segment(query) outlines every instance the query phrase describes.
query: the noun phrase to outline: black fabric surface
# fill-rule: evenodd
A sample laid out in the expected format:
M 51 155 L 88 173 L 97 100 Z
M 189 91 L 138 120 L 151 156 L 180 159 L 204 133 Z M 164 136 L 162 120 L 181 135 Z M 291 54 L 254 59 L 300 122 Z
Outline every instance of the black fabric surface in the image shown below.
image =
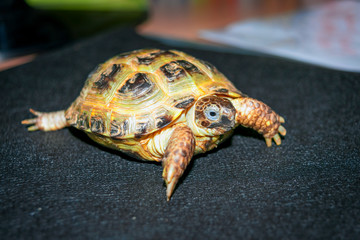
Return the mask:
M 84 133 L 72 128 L 51 132 L 28 132 L 19 122 L 32 115 L 27 111 L 31 107 L 40 111 L 53 111 L 67 108 L 80 92 L 86 77 L 96 64 L 102 62 L 116 54 L 134 49 L 155 47 L 166 49 L 170 47 L 139 37 L 130 29 L 119 29 L 38 57 L 34 62 L 0 73 L 1 85 L 1 125 L 0 206 L 1 210 L 0 223 L 1 239 L 221 239 L 357 239 L 360 235 L 360 139 L 359 112 L 360 74 L 335 71 L 269 57 L 245 56 L 189 49 L 178 49 L 214 64 L 243 92 L 266 103 L 285 118 L 288 133 L 281 146 L 267 148 L 262 137 L 249 129 L 239 128 L 231 139 L 212 152 L 195 157 L 170 202 L 166 202 L 165 189 L 161 165 L 132 159 L 121 153 L 101 147 L 89 140 Z

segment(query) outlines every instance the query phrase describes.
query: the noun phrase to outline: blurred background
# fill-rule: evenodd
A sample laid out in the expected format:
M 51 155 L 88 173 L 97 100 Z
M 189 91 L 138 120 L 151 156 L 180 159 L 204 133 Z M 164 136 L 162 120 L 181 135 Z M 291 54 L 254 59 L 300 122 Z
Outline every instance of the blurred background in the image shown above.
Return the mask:
M 346 71 L 360 71 L 360 2 L 355 0 L 334 1 L 330 0 L 170 0 L 11 0 L 0 0 L 0 70 L 4 70 L 33 60 L 37 55 L 79 40 L 93 36 L 115 28 L 126 27 L 132 28 L 143 36 L 163 42 L 171 47 L 184 46 L 219 51 L 228 51 L 239 54 L 263 54 L 295 60 Z

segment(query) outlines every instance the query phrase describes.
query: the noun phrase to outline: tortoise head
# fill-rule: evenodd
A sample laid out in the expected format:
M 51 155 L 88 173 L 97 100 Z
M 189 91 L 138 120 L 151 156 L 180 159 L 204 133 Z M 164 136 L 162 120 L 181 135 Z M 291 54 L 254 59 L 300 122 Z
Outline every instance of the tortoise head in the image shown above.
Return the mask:
M 236 110 L 230 100 L 226 98 L 214 95 L 209 95 L 198 99 L 191 110 L 189 116 L 191 118 L 188 122 L 191 126 L 196 135 L 209 136 L 221 135 L 233 129 L 235 125 Z

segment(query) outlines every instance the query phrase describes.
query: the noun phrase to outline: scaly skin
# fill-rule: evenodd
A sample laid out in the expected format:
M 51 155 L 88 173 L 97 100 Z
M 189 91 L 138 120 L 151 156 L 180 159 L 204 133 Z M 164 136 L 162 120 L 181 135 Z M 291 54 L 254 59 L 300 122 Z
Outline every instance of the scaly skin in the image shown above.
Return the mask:
M 166 192 L 168 202 L 172 194 L 178 181 L 183 174 L 190 161 L 193 156 L 195 148 L 195 138 L 191 130 L 188 126 L 182 124 L 179 126 L 175 126 L 175 127 L 165 151 L 162 162 L 163 168 L 163 177 L 167 185 L 167 190 Z
M 237 124 L 239 124 L 245 127 L 251 128 L 255 130 L 262 135 L 265 139 L 267 146 L 271 147 L 273 139 L 277 145 L 281 145 L 281 139 L 278 133 L 285 137 L 286 133 L 286 129 L 280 124 L 285 122 L 284 118 L 275 113 L 271 108 L 264 103 L 258 100 L 251 98 L 245 97 L 247 98 L 241 98 L 233 99 L 232 102 L 234 106 L 237 110 L 236 119 Z

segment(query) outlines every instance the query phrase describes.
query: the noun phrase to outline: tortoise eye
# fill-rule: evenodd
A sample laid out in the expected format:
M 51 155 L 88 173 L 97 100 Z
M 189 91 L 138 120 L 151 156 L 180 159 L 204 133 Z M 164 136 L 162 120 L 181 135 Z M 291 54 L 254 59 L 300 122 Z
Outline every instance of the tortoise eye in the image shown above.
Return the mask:
M 211 121 L 215 121 L 219 119 L 220 115 L 218 106 L 214 105 L 211 105 L 207 107 L 204 112 L 207 119 Z

